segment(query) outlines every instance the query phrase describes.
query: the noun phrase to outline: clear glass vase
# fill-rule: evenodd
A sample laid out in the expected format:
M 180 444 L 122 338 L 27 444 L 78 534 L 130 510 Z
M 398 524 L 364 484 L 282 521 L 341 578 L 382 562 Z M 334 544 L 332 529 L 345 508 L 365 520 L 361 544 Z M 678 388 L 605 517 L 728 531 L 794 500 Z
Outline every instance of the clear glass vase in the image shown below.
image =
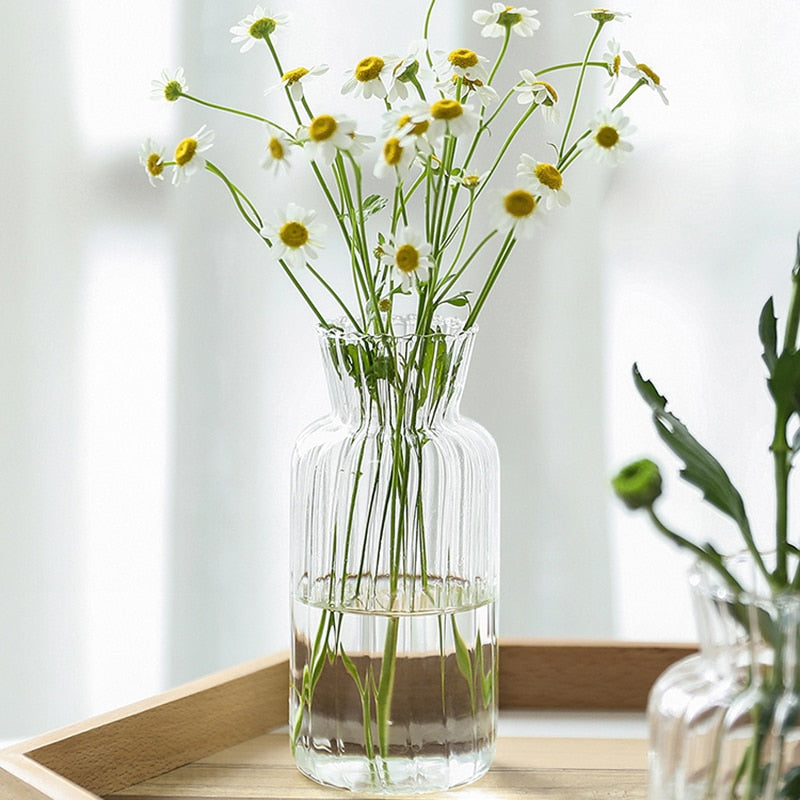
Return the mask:
M 295 446 L 292 475 L 291 563 L 292 619 L 290 733 L 295 762 L 301 771 L 320 783 L 371 793 L 408 793 L 441 790 L 473 781 L 487 771 L 495 751 L 497 704 L 496 609 L 499 555 L 499 462 L 495 442 L 483 428 L 458 412 L 476 332 L 462 330 L 458 320 L 438 320 L 432 333 L 417 335 L 414 317 L 393 319 L 391 333 L 366 335 L 338 328 L 322 330 L 320 340 L 332 411 L 303 431 Z
M 655 682 L 648 701 L 649 747 L 649 800 L 787 800 L 800 797 L 800 708 L 798 652 L 798 624 L 800 620 L 800 595 L 795 593 L 771 594 L 748 556 L 740 556 L 726 562 L 740 586 L 734 588 L 708 567 L 698 564 L 690 579 L 700 642 L 699 652 L 674 664 Z

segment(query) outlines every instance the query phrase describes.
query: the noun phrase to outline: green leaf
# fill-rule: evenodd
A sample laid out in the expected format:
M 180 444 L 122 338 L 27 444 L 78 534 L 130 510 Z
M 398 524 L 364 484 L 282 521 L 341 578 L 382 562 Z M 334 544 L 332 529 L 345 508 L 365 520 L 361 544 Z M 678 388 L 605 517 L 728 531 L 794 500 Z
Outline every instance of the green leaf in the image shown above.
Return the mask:
M 457 628 L 455 617 L 452 620 L 452 627 L 455 647 L 456 661 L 459 670 L 471 686 L 473 681 L 472 664 L 468 648 Z
M 758 330 L 760 340 L 764 348 L 762 357 L 769 370 L 771 375 L 778 357 L 777 352 L 777 320 L 774 313 L 774 307 L 772 298 L 770 298 L 762 309 L 760 317 Z
M 340 654 L 344 667 L 356 684 L 360 695 L 363 697 L 365 690 L 355 665 L 351 658 L 347 654 L 344 649 L 344 647 L 340 647 Z
M 779 791 L 778 796 L 779 800 L 798 800 L 800 797 L 800 767 L 796 766 L 788 770 L 783 777 L 783 784 Z
M 772 368 L 770 377 L 767 382 L 771 394 L 776 404 L 777 419 L 787 421 L 793 413 L 800 411 L 800 351 L 780 353 Z
M 381 211 L 388 204 L 388 198 L 375 194 L 368 196 L 363 202 L 361 206 L 362 218 L 365 220 L 371 216 Z
M 448 304 L 457 307 L 461 307 L 465 306 L 469 304 L 468 294 L 469 296 L 470 292 L 468 291 L 464 291 L 450 298 L 448 298 L 442 301 L 443 304 Z
M 636 365 L 633 365 L 633 376 L 637 389 L 651 409 L 654 423 L 660 437 L 684 464 L 681 474 L 682 478 L 702 491 L 705 500 L 734 520 L 748 537 L 750 530 L 742 498 L 723 468 L 713 455 L 698 442 L 679 419 L 666 410 L 667 401 L 657 390 L 653 383 L 643 378 Z

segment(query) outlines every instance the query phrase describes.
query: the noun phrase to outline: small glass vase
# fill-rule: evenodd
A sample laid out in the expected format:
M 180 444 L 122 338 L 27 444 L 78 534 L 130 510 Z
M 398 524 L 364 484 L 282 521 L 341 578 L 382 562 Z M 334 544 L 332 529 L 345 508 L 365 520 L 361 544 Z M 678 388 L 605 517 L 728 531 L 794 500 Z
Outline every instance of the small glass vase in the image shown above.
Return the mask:
M 649 800 L 789 800 L 800 797 L 800 667 L 798 660 L 800 613 L 800 593 L 770 594 L 748 556 L 739 556 L 726 562 L 740 586 L 734 589 L 706 565 L 696 565 L 690 579 L 700 642 L 699 652 L 670 666 L 653 685 L 648 702 L 649 746 Z
M 393 318 L 390 332 L 366 335 L 342 328 L 322 329 L 319 340 L 333 410 L 299 435 L 292 458 L 291 581 L 292 618 L 290 736 L 296 764 L 303 773 L 321 783 L 363 792 L 397 794 L 443 790 L 474 781 L 488 770 L 495 751 L 497 707 L 496 609 L 499 557 L 499 460 L 494 440 L 480 425 L 460 415 L 459 407 L 476 332 L 451 319 L 435 321 L 432 334 L 416 335 L 416 318 Z

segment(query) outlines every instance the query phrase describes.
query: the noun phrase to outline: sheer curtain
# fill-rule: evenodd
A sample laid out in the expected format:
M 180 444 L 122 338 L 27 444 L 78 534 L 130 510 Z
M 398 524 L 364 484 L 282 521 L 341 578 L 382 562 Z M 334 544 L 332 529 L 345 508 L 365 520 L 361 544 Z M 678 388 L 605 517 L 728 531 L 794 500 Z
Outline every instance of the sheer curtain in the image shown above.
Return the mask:
M 186 186 L 151 188 L 135 159 L 140 142 L 150 134 L 167 145 L 208 123 L 218 134 L 211 155 L 248 189 L 265 212 L 306 192 L 302 177 L 272 183 L 254 167 L 264 132 L 186 103 L 151 103 L 148 83 L 164 67 L 185 66 L 190 92 L 236 106 L 279 103 L 260 94 L 275 79 L 260 48 L 239 55 L 227 29 L 253 8 L 210 2 L 108 2 L 100 15 L 91 0 L 37 4 L 11 6 L 1 36 L 9 108 L 0 125 L 4 156 L 0 277 L 0 636 L 0 740 L 24 737 L 160 691 L 165 687 L 288 645 L 286 525 L 290 445 L 301 428 L 326 409 L 312 319 L 210 174 L 198 174 Z M 757 348 L 752 324 L 766 295 L 784 290 L 800 210 L 791 132 L 799 110 L 786 68 L 800 13 L 788 0 L 756 18 L 743 2 L 701 9 L 683 0 L 668 5 L 633 2 L 631 19 L 608 29 L 663 76 L 672 105 L 641 93 L 631 113 L 639 127 L 630 164 L 611 172 L 586 162 L 568 174 L 572 202 L 533 244 L 518 247 L 483 318 L 464 409 L 495 434 L 503 457 L 503 538 L 501 628 L 504 635 L 689 638 L 692 627 L 682 603 L 684 562 L 611 502 L 606 484 L 612 469 L 654 442 L 629 380 L 629 362 L 638 358 L 687 418 L 698 418 L 757 488 L 769 483 L 748 427 L 726 414 L 732 382 L 745 412 L 759 408 Z M 352 0 L 298 2 L 290 9 L 298 25 L 282 33 L 282 47 L 292 58 L 333 64 L 328 83 L 368 51 L 392 51 L 417 37 L 424 1 L 392 14 Z M 537 62 L 580 52 L 593 23 L 573 16 L 581 3 L 547 0 L 539 5 L 543 30 L 519 48 Z M 467 3 L 442 3 L 434 23 L 436 43 L 445 50 L 467 43 L 491 57 L 497 44 L 480 39 Z M 35 30 L 45 15 L 58 35 L 36 49 L 15 32 Z M 754 352 L 747 368 L 730 347 L 740 342 Z M 330 244 L 323 257 L 332 270 L 345 255 Z M 754 397 L 741 389 L 753 372 Z M 664 590 L 675 603 L 664 611 Z

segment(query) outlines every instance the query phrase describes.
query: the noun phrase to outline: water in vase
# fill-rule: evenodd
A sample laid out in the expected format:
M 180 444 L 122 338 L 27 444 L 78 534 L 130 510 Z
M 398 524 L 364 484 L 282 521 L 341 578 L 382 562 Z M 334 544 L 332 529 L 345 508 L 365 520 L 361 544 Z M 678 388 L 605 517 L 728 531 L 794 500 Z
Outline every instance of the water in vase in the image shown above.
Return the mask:
M 495 603 L 485 600 L 468 605 L 441 603 L 443 592 L 460 600 L 475 593 L 428 585 L 423 597 L 406 595 L 397 611 L 378 613 L 308 602 L 307 597 L 293 600 L 293 645 L 291 657 L 291 735 L 297 766 L 316 781 L 357 791 L 408 793 L 442 790 L 472 781 L 488 769 L 495 751 L 497 650 L 495 628 Z

